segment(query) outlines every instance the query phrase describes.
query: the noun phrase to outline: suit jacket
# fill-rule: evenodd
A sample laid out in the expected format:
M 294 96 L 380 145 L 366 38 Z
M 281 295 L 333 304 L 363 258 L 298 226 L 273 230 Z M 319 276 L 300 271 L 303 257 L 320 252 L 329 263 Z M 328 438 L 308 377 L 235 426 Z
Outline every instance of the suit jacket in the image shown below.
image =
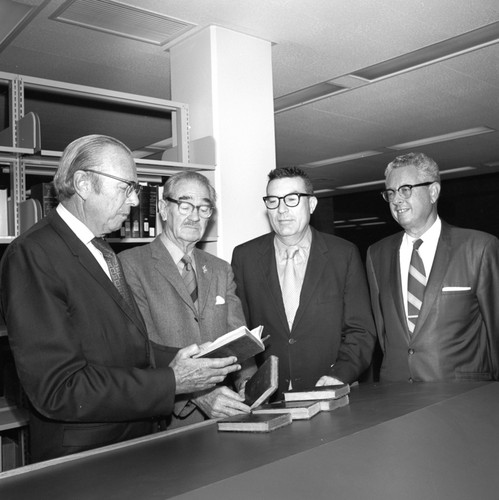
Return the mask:
M 0 267 L 1 311 L 6 321 L 10 343 L 21 383 L 32 406 L 30 425 L 31 452 L 33 461 L 51 458 L 137 437 L 151 432 L 153 417 L 172 413 L 175 389 L 175 378 L 171 368 L 153 369 L 151 351 L 144 323 L 139 313 L 130 309 L 89 250 L 76 236 L 54 210 L 50 215 L 12 242 L 7 249 Z
M 231 266 L 225 261 L 197 248 L 193 249 L 198 287 L 198 311 L 196 310 L 175 262 L 161 240 L 160 235 L 149 244 L 124 251 L 119 254 L 126 277 L 145 321 L 150 339 L 160 346 L 184 347 L 193 343 L 199 344 L 214 340 L 225 333 L 246 324 L 240 300 L 235 293 L 235 285 Z M 183 409 L 190 395 L 183 395 L 177 398 L 174 415 L 183 420 L 182 425 L 202 420 L 204 415 L 191 405 L 192 414 Z M 245 376 L 245 370 L 236 377 L 236 386 Z M 173 420 L 171 427 L 181 425 Z
M 352 244 L 338 237 L 318 232 L 312 228 L 312 240 L 309 258 L 300 297 L 300 301 L 291 332 L 287 321 L 278 277 L 274 245 L 274 233 L 267 234 L 245 243 L 235 248 L 232 262 L 239 296 L 250 328 L 264 324 L 264 334 L 271 335 L 264 356 L 275 355 L 279 358 L 279 389 L 274 398 L 278 399 L 288 387 L 290 380 L 294 389 L 304 389 L 314 386 L 322 375 L 331 375 L 347 383 L 353 383 L 370 364 L 375 340 L 375 334 L 365 273 L 357 248 Z
M 499 241 L 488 233 L 454 227 L 442 222 L 442 229 L 430 275 L 428 279 L 422 306 L 412 337 L 407 326 L 401 289 L 399 253 L 403 232 L 390 236 L 371 246 L 367 254 L 367 270 L 376 325 L 383 356 L 380 377 L 383 381 L 485 380 L 499 379 Z

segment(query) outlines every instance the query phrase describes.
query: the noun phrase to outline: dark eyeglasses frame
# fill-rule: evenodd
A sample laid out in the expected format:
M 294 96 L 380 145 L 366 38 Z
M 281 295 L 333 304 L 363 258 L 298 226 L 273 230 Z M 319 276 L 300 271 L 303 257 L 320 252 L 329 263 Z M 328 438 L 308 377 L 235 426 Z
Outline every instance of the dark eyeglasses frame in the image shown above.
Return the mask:
M 389 203 L 393 201 L 395 197 L 397 192 L 398 192 L 403 199 L 409 199 L 412 194 L 412 189 L 416 187 L 428 186 L 438 181 L 430 181 L 412 185 L 403 185 L 396 189 L 398 190 L 388 189 L 381 191 L 381 196 L 382 194 L 384 200 Z
M 134 191 L 137 196 L 139 196 L 142 189 L 142 186 L 138 182 L 132 181 L 115 176 L 107 173 L 92 169 L 85 169 L 83 171 L 105 176 L 124 183 L 127 185 L 125 192 L 127 199 Z
M 299 205 L 302 197 L 310 197 L 314 194 L 303 193 L 299 193 L 295 192 L 296 193 L 289 193 L 286 195 L 281 197 L 275 196 L 266 196 L 262 198 L 268 210 L 272 210 L 277 209 L 280 205 L 280 200 L 283 200 L 286 206 L 290 208 L 295 207 Z M 289 202 L 289 196 L 298 196 L 298 201 L 294 204 Z M 275 206 L 269 206 L 269 203 L 273 205 L 272 201 L 277 200 L 277 204 Z
M 191 215 L 196 208 L 198 213 L 201 218 L 207 219 L 211 217 L 214 209 L 212 205 L 205 204 L 201 205 L 195 205 L 187 201 L 183 200 L 177 200 L 170 197 L 165 197 L 166 200 L 177 204 L 179 213 L 182 215 Z

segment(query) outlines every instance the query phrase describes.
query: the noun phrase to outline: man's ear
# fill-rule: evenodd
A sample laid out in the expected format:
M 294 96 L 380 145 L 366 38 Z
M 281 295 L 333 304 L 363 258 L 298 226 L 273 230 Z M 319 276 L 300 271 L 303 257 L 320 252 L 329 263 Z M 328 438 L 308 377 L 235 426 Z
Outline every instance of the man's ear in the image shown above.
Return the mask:
M 431 199 L 431 203 L 434 204 L 436 203 L 438 199 L 440 194 L 441 186 L 439 182 L 435 182 L 429 186 L 430 197 Z
M 164 199 L 160 199 L 158 202 L 158 211 L 160 215 L 162 221 L 166 221 L 167 219 L 167 204 L 165 200 Z
M 87 173 L 81 170 L 77 170 L 73 177 L 73 185 L 76 194 L 80 196 L 84 200 L 86 200 L 92 191 L 92 185 L 90 177 Z
M 318 199 L 314 196 L 310 196 L 309 199 L 310 215 L 311 213 L 312 215 L 315 210 L 318 203 Z

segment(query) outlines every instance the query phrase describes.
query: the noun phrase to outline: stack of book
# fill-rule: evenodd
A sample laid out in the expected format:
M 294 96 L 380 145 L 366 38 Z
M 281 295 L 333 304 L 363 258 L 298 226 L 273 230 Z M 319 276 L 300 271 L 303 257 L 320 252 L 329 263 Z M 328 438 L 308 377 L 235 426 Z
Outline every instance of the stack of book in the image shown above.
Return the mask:
M 291 390 L 284 393 L 284 401 L 290 403 L 300 403 L 311 402 L 319 404 L 320 411 L 331 411 L 335 409 L 349 404 L 349 398 L 350 388 L 349 384 L 340 384 L 342 385 L 322 386 L 317 386 L 305 391 Z

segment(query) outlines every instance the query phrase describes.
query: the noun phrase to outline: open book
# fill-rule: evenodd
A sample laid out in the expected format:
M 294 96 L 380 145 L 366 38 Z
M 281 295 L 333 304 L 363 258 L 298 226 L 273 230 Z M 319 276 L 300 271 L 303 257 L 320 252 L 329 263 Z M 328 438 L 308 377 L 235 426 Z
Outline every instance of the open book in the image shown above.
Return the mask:
M 246 326 L 242 326 L 224 335 L 223 335 L 205 347 L 197 354 L 193 358 L 205 357 L 214 358 L 221 358 L 235 355 L 240 363 L 265 350 L 265 346 L 261 337 L 263 326 L 257 327 L 250 331 Z

